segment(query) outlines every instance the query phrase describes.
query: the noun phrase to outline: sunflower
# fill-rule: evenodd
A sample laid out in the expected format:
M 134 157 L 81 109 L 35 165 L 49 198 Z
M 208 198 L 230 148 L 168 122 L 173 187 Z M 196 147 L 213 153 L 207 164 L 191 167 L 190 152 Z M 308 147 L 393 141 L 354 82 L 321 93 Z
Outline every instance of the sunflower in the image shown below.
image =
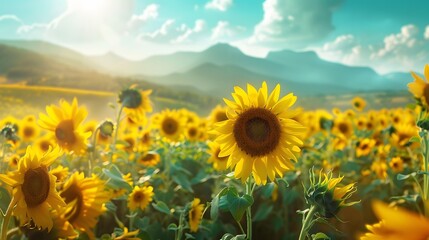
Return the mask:
M 124 142 L 119 144 L 119 148 L 128 152 L 131 153 L 135 150 L 136 145 L 137 133 L 135 132 L 132 132 L 125 134 L 119 138 Z
M 185 130 L 185 135 L 187 139 L 187 140 L 192 141 L 196 141 L 200 139 L 200 130 L 198 125 L 191 123 L 192 124 L 188 124 Z
M 356 149 L 356 155 L 357 157 L 368 156 L 374 148 L 376 143 L 376 142 L 374 139 L 366 138 L 361 141 L 360 141 L 358 146 Z
M 11 169 L 15 169 L 17 166 L 18 168 L 18 164 L 20 157 L 18 154 L 14 153 L 9 153 L 5 155 L 4 163 L 5 162 L 7 162 L 9 166 Z
M 139 150 L 140 151 L 144 151 L 148 150 L 151 146 L 153 141 L 152 138 L 151 129 L 146 129 L 137 134 L 140 136 L 138 140 L 137 147 Z
M 140 230 L 138 229 L 134 231 L 129 232 L 128 229 L 129 228 L 124 227 L 122 234 L 119 236 L 113 236 L 112 240 L 141 240 L 141 238 L 136 237 L 138 234 Z
M 156 166 L 160 161 L 160 156 L 158 153 L 154 152 L 147 152 L 145 153 L 140 155 L 140 156 L 137 160 L 138 163 L 144 166 L 149 167 Z
M 148 206 L 150 202 L 152 202 L 154 194 L 153 191 L 153 187 L 151 186 L 145 186 L 141 187 L 135 186 L 128 198 L 128 207 L 131 211 L 135 211 L 138 207 L 142 210 L 143 210 Z
M 411 72 L 414 82 L 409 83 L 408 85 L 409 91 L 413 94 L 415 98 L 420 99 L 423 105 L 423 106 L 428 107 L 429 103 L 429 64 L 427 64 L 424 69 L 424 73 L 425 79 L 422 78 L 418 75 L 413 72 Z
M 185 125 L 190 124 L 198 124 L 199 120 L 200 122 L 199 116 L 195 113 L 191 111 L 190 111 L 187 109 L 183 108 L 179 110 L 178 111 L 180 118 L 182 118 L 185 124 Z
M 61 183 L 65 181 L 68 176 L 69 172 L 69 168 L 58 165 L 60 166 L 58 166 L 50 171 L 50 173 L 56 177 L 56 181 L 57 183 Z
M 52 132 L 59 146 L 69 152 L 73 151 L 77 154 L 82 154 L 86 148 L 86 144 L 87 138 L 92 134 L 89 132 L 83 132 L 80 125 L 83 122 L 87 115 L 87 110 L 82 107 L 78 107 L 78 102 L 75 97 L 70 105 L 65 99 L 60 100 L 60 106 L 51 105 L 46 107 L 47 115 L 43 114 L 40 114 L 38 124 L 43 128 Z
M 30 142 L 34 140 L 35 138 L 39 136 L 40 132 L 40 129 L 38 125 L 33 121 L 21 121 L 19 125 L 19 129 L 18 134 L 21 140 L 26 142 Z
M 356 97 L 352 99 L 352 105 L 355 109 L 359 111 L 363 111 L 366 106 L 366 102 L 363 98 L 359 97 Z
M 209 154 L 212 156 L 207 160 L 212 163 L 213 163 L 213 165 L 214 169 L 222 171 L 227 169 L 227 165 L 228 157 L 229 156 L 221 157 L 218 156 L 220 152 L 220 145 L 215 142 L 209 142 L 208 144 L 210 148 Z
M 70 239 L 76 239 L 78 236 L 77 232 L 75 232 L 73 226 L 67 221 L 63 218 L 60 217 L 56 211 L 51 211 L 52 218 L 54 223 L 53 227 L 50 232 L 45 229 L 38 229 L 31 226 L 26 225 L 21 227 L 21 231 L 25 234 L 27 240 L 41 240 L 39 239 L 47 240 Z
M 128 190 L 127 188 L 119 187 L 111 189 L 111 195 L 112 199 L 118 198 L 124 195 Z M 130 190 L 134 183 L 133 180 L 131 173 L 127 173 L 129 174 L 122 174 L 121 176 L 123 181 L 127 183 L 130 187 Z
M 402 172 L 404 168 L 403 163 L 404 165 L 402 158 L 400 157 L 394 157 L 389 163 L 389 165 L 391 168 L 395 173 Z
M 353 126 L 351 120 L 347 117 L 343 115 L 339 115 L 334 121 L 333 131 L 336 135 L 341 136 L 345 138 L 348 138 L 352 136 L 353 134 Z
M 17 170 L 6 175 L 0 173 L 0 179 L 13 188 L 13 201 L 12 206 L 16 204 L 13 214 L 19 219 L 21 225 L 32 221 L 37 227 L 46 228 L 50 231 L 53 226 L 53 221 L 50 215 L 49 209 L 52 208 L 58 210 L 65 206 L 64 202 L 58 194 L 55 187 L 56 177 L 48 172 L 48 168 L 60 155 L 60 151 L 58 148 L 50 149 L 43 155 L 36 152 L 29 146 L 26 151 L 26 153 L 19 161 Z
M 385 161 L 383 160 L 377 160 L 373 162 L 371 166 L 371 171 L 375 172 L 375 173 L 379 179 L 386 179 L 387 177 L 387 165 Z
M 256 183 L 258 184 L 265 184 L 268 177 L 272 182 L 276 175 L 283 176 L 283 171 L 294 168 L 293 161 L 297 161 L 297 155 L 300 151 L 299 146 L 303 144 L 302 140 L 305 134 L 306 128 L 293 119 L 300 111 L 289 109 L 295 102 L 297 98 L 291 93 L 279 100 L 280 90 L 280 85 L 276 86 L 272 93 L 268 95 L 267 83 L 263 81 L 261 89 L 257 90 L 250 84 L 247 85 L 247 93 L 239 87 L 234 88 L 235 92 L 231 94 L 236 102 L 225 99 L 228 108 L 227 112 L 228 120 L 217 123 L 214 132 L 217 136 L 215 140 L 220 146 L 221 150 L 218 157 L 224 157 L 228 156 L 227 167 L 235 168 L 235 178 L 241 178 L 242 182 L 246 181 L 252 172 Z
M 418 137 L 418 128 L 414 125 L 407 124 L 403 123 L 404 124 L 399 124 L 395 126 L 395 130 L 392 134 L 391 136 L 391 140 L 396 147 L 400 148 L 404 148 L 410 145 L 409 140 L 414 136 Z M 419 144 L 415 142 L 410 144 L 411 147 L 415 147 Z
M 92 231 L 97 222 L 97 219 L 106 209 L 104 205 L 110 198 L 110 194 L 105 189 L 105 182 L 101 180 L 95 175 L 89 178 L 85 178 L 83 173 L 75 172 L 64 184 L 63 188 L 60 193 L 60 195 L 66 203 L 67 207 L 62 209 L 60 216 L 65 219 L 76 229 L 87 233 L 90 238 L 94 240 L 94 235 Z
M 129 118 L 135 122 L 139 122 L 142 126 L 146 124 L 146 113 L 152 112 L 152 104 L 149 98 L 150 93 L 151 94 L 152 90 L 141 91 L 132 86 L 133 87 L 123 90 L 119 95 L 119 101 L 122 105 L 124 107 L 123 110 Z
M 200 224 L 203 213 L 204 208 L 204 204 L 200 204 L 200 199 L 198 198 L 194 198 L 193 202 L 188 214 L 189 220 L 190 231 L 193 232 L 197 232 L 199 224 Z
M 154 123 L 154 127 L 160 131 L 161 136 L 166 138 L 166 140 L 171 141 L 177 141 L 181 138 L 183 131 L 184 123 L 182 118 L 181 118 L 176 110 L 170 110 L 168 109 L 163 111 L 155 118 L 156 120 Z
M 426 218 L 401 208 L 396 208 L 390 207 L 386 204 L 375 200 L 372 205 L 375 214 L 380 221 L 380 222 L 375 224 L 366 226 L 369 232 L 359 238 L 362 240 L 370 240 L 374 239 L 377 240 L 390 239 L 394 240 L 411 239 L 429 239 L 429 220 Z
M 222 107 L 221 105 L 217 105 L 211 112 L 209 116 L 210 122 L 214 124 L 214 123 L 221 122 L 227 120 L 228 120 L 228 118 L 226 114 L 226 107 Z
M 42 153 L 46 152 L 51 146 L 52 148 L 55 146 L 56 146 L 54 138 L 50 135 L 49 134 L 44 136 L 43 136 L 36 139 L 32 145 L 35 151 Z

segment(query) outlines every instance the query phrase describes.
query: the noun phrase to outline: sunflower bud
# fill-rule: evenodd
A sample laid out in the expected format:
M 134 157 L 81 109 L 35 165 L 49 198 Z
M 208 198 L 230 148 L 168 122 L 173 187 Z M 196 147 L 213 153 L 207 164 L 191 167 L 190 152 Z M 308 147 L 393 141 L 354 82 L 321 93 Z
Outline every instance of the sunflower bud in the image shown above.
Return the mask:
M 121 103 L 125 108 L 129 108 L 133 109 L 137 108 L 141 105 L 142 101 L 142 96 L 139 90 L 138 89 L 130 88 L 128 89 L 126 89 L 120 92 L 119 97 L 119 103 Z
M 354 183 L 341 187 L 336 186 L 342 181 L 343 177 L 333 178 L 331 173 L 327 174 L 323 174 L 324 176 L 322 181 L 322 174 L 320 174 L 317 182 L 314 172 L 310 170 L 310 180 L 311 184 L 309 189 L 307 189 L 306 194 L 306 201 L 310 204 L 317 207 L 319 213 L 326 218 L 330 218 L 335 216 L 339 212 L 342 207 L 354 205 L 359 202 L 344 203 L 346 200 L 350 198 L 353 193 L 357 191 Z
M 3 127 L 0 131 L 0 135 L 1 135 L 6 139 L 12 141 L 17 141 L 19 139 L 17 135 L 16 136 L 17 128 L 16 126 L 11 124 L 7 124 L 7 125 Z
M 111 121 L 107 120 L 105 120 L 105 121 L 101 123 L 99 127 L 100 131 L 100 133 L 103 137 L 107 137 L 112 136 L 114 129 L 114 125 Z

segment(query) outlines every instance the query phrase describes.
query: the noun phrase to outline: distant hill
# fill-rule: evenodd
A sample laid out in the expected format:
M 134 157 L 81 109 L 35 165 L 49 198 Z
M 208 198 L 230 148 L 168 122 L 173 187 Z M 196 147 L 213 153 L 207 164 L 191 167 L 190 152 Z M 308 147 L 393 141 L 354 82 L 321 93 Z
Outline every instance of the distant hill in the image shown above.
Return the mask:
M 86 56 L 53 44 L 37 41 L 0 41 L 0 43 L 33 51 L 44 56 L 49 56 L 51 60 L 82 71 L 100 72 L 106 75 L 127 78 L 140 79 L 144 81 L 180 89 L 190 89 L 205 92 L 213 96 L 223 96 L 231 91 L 231 86 L 251 82 L 259 85 L 261 81 L 265 80 L 271 84 L 280 83 L 286 88 L 291 89 L 298 94 L 307 95 L 318 95 L 352 93 L 374 91 L 406 91 L 406 85 L 410 80 L 410 75 L 406 73 L 393 73 L 386 75 L 380 75 L 370 68 L 366 67 L 354 67 L 323 60 L 314 52 L 296 52 L 287 50 L 269 53 L 266 58 L 259 58 L 246 55 L 238 49 L 227 44 L 217 44 L 199 52 L 180 52 L 167 55 L 155 56 L 139 61 L 130 61 L 112 53 L 100 56 Z

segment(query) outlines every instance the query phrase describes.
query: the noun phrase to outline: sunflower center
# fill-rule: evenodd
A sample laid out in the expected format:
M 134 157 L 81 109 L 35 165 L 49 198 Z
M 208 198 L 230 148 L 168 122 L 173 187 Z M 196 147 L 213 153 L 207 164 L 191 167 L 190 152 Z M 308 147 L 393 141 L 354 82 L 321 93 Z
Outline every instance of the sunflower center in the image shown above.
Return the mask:
M 50 180 L 47 171 L 46 167 L 37 167 L 39 168 L 31 169 L 27 170 L 24 177 L 24 181 L 21 187 L 27 206 L 31 208 L 39 205 L 43 203 L 48 197 L 50 189 Z
M 155 158 L 154 154 L 148 153 L 144 155 L 140 158 L 141 163 L 142 162 L 147 162 L 153 160 Z
M 347 124 L 345 123 L 340 123 L 338 126 L 339 131 L 344 134 L 346 134 L 349 130 L 349 128 Z
M 191 209 L 189 214 L 190 216 L 190 221 L 196 221 L 197 219 L 197 211 L 193 209 Z
M 425 86 L 423 90 L 423 95 L 424 99 L 428 105 L 429 103 L 429 84 L 425 84 Z
M 73 204 L 73 206 L 69 209 L 65 215 L 66 219 L 71 223 L 72 223 L 78 218 L 81 211 L 83 207 L 83 197 L 79 187 L 75 184 L 71 184 L 70 187 L 63 191 L 60 195 L 64 200 L 67 205 L 69 204 Z
M 361 150 L 367 150 L 369 147 L 369 145 L 365 143 L 365 145 L 364 143 L 361 147 Z
M 143 144 L 147 144 L 150 143 L 151 137 L 150 139 L 150 134 L 151 133 L 147 132 L 144 134 L 143 135 L 141 139 L 141 141 Z
M 128 89 L 124 90 L 120 93 L 119 98 L 120 101 L 124 107 L 133 109 L 138 108 L 141 104 L 143 100 L 141 93 L 136 89 Z
M 41 150 L 43 150 L 45 152 L 49 150 L 50 144 L 48 141 L 41 141 L 39 145 Z
M 228 119 L 225 111 L 221 111 L 217 112 L 215 116 L 216 122 L 218 122 L 223 121 Z
M 23 135 L 26 137 L 32 137 L 35 133 L 34 128 L 30 127 L 25 127 L 23 130 Z
M 141 202 L 144 198 L 144 194 L 141 192 L 136 192 L 133 196 L 133 201 L 136 202 Z
M 76 139 L 76 137 L 74 133 L 74 125 L 72 120 L 62 120 L 58 125 L 55 130 L 55 135 L 58 140 L 67 144 L 71 144 L 75 143 Z
M 165 119 L 164 120 L 162 123 L 162 128 L 165 133 L 169 135 L 172 135 L 176 133 L 178 129 L 178 122 L 174 119 L 170 117 L 169 117 Z
M 189 136 L 191 137 L 195 137 L 196 136 L 198 132 L 196 128 L 190 128 L 188 131 Z
M 233 134 L 239 148 L 247 154 L 253 156 L 263 156 L 273 151 L 278 145 L 280 141 L 281 126 L 277 116 L 267 109 L 263 108 L 251 108 L 240 114 L 234 125 Z

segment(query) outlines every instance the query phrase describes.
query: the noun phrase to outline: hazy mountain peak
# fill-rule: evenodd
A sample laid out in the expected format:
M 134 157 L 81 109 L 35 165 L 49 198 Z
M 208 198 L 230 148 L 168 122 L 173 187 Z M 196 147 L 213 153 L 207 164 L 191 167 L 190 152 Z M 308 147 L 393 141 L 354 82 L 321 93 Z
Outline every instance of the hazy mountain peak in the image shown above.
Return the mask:
M 243 54 L 239 49 L 227 43 L 218 43 L 211 46 L 202 52 L 212 52 L 229 53 L 238 53 Z

